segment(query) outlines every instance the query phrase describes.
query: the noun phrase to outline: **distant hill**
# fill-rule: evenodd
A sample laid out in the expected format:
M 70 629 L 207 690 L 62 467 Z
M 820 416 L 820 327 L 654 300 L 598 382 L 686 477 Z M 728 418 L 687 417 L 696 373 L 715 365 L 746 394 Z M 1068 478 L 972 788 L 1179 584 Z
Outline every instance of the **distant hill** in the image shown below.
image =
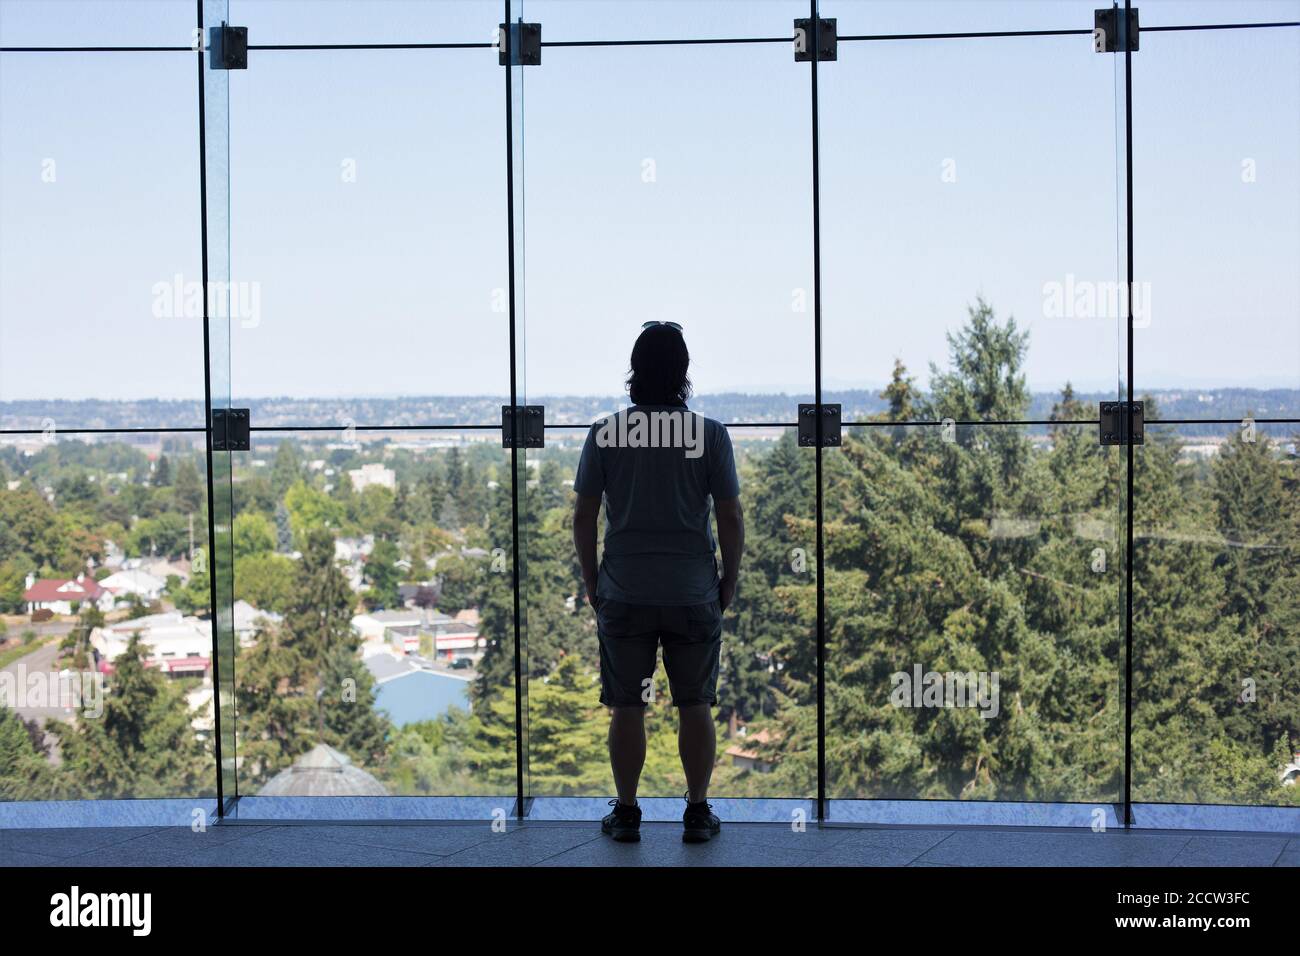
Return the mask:
M 500 421 L 500 406 L 509 400 L 505 396 L 415 396 L 395 398 L 262 398 L 238 402 L 249 407 L 254 425 L 284 427 L 299 425 L 382 425 L 387 426 L 493 424 Z M 152 400 L 125 401 L 83 400 L 29 401 L 0 401 L 0 427 L 7 429 L 40 429 L 48 418 L 56 428 L 129 429 L 203 427 L 202 404 L 190 401 Z M 1300 389 L 1258 389 L 1230 388 L 1213 390 L 1152 390 L 1160 419 L 1239 419 L 1248 413 L 1257 418 L 1300 419 Z M 691 401 L 691 408 L 727 423 L 794 422 L 798 403 L 812 402 L 812 394 L 730 393 L 700 394 Z M 626 396 L 527 396 L 520 400 L 546 406 L 548 424 L 584 424 L 627 402 Z M 845 421 L 861 420 L 885 410 L 886 404 L 874 390 L 827 390 L 822 401 L 842 404 Z M 1059 393 L 1033 393 L 1028 418 L 1048 419 Z M 1117 396 L 1097 393 L 1080 393 L 1075 397 L 1092 405 Z

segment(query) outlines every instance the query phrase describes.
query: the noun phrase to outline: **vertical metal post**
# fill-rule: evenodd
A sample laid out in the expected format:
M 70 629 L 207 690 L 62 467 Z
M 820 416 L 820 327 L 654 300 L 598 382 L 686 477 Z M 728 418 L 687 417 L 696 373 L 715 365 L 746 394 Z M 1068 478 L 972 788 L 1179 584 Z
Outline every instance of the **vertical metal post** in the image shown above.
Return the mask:
M 814 391 L 814 402 L 816 409 L 815 479 L 816 575 L 817 757 L 817 819 L 819 823 L 826 819 L 826 740 L 825 663 L 825 602 L 823 536 L 823 414 L 821 376 L 821 304 L 819 158 L 819 115 L 818 62 L 820 49 L 818 0 L 809 0 L 812 34 L 811 81 L 812 183 L 813 215 Z
M 207 213 L 205 81 L 205 54 L 206 38 L 202 0 L 196 0 L 199 47 L 196 56 L 198 72 L 199 167 L 201 270 L 203 294 L 202 318 L 206 468 L 207 488 L 208 564 L 212 650 L 211 662 L 212 666 L 215 752 L 217 783 L 217 810 L 219 819 L 225 815 L 221 721 L 221 685 L 219 673 L 218 584 L 215 562 L 216 556 L 213 438 L 209 297 L 207 293 L 209 280 Z
M 1124 827 L 1129 829 L 1132 819 L 1132 720 L 1133 698 L 1133 644 L 1134 476 L 1134 444 L 1131 439 L 1126 442 L 1126 529 L 1125 638 L 1125 688 Z M 1133 243 L 1133 187 L 1131 38 L 1130 0 L 1125 0 L 1123 21 L 1118 32 L 1124 47 L 1125 121 L 1127 307 L 1126 328 L 1126 389 L 1129 410 L 1134 400 L 1133 311 L 1134 262 Z
M 509 349 L 511 414 L 515 416 L 513 435 L 521 436 L 523 423 L 518 418 L 516 332 L 516 299 L 513 165 L 513 119 L 511 25 L 511 1 L 504 0 L 504 34 L 500 39 L 506 51 L 505 83 L 507 204 Z M 512 441 L 510 449 L 511 481 L 512 582 L 514 645 L 516 767 L 516 817 L 521 820 L 525 814 L 525 804 L 523 706 L 524 680 L 521 643 L 522 639 L 519 566 L 520 556 L 518 459 L 519 441 Z

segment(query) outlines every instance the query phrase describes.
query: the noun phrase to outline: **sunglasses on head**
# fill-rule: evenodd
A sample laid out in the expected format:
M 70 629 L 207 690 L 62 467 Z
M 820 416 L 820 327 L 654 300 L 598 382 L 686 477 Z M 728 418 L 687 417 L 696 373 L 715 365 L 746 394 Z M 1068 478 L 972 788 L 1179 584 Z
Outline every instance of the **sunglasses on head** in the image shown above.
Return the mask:
M 644 330 L 657 326 L 666 326 L 671 329 L 680 333 L 682 330 L 682 326 L 676 322 L 651 320 L 643 323 L 642 328 Z

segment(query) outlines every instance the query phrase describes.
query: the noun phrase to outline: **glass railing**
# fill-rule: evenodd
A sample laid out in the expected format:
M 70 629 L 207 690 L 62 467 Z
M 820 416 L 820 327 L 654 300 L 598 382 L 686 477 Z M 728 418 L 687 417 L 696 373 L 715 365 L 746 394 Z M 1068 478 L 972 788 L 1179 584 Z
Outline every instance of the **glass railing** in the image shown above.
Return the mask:
M 573 546 L 574 472 L 589 424 L 626 403 L 627 352 L 644 321 L 680 322 L 692 351 L 693 409 L 726 424 L 735 450 L 748 536 L 736 602 L 724 617 L 713 794 L 762 819 L 921 819 L 925 807 L 997 808 L 1006 822 L 1175 821 L 1168 807 L 1296 807 L 1300 800 L 1300 585 L 1293 570 L 1300 513 L 1300 2 L 1145 1 L 1137 11 L 1082 2 L 558 2 L 32 2 L 0 0 L 0 802 L 182 798 L 253 816 L 581 816 L 612 793 L 596 627 Z M 652 675 L 643 797 L 679 799 L 685 785 L 663 665 Z M 503 409 L 540 405 L 538 439 Z M 1122 408 L 1142 402 L 1140 437 Z

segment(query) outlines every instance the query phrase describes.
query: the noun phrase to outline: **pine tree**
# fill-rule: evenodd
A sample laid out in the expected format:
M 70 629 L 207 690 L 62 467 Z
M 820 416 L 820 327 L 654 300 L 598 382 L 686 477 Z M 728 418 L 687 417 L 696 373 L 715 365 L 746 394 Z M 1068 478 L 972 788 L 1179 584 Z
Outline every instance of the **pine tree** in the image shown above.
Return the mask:
M 85 799 L 115 799 L 207 795 L 216 792 L 212 752 L 206 743 L 199 740 L 190 724 L 192 717 L 182 691 L 153 669 L 146 667 L 138 633 L 115 662 L 101 717 L 80 716 L 74 725 L 53 721 L 48 728 L 55 734 L 63 760 L 60 773 L 68 790 Z

